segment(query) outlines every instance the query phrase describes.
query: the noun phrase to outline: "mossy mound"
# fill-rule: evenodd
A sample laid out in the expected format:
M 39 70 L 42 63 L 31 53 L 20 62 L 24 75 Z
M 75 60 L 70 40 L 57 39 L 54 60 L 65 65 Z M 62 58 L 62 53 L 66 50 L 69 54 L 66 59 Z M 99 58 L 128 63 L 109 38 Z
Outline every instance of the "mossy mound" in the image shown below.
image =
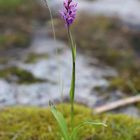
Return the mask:
M 1 109 L 0 114 L 0 140 L 9 140 L 13 139 L 20 140 L 61 140 L 61 136 L 57 123 L 52 115 L 50 111 L 50 110 L 51 109 L 30 107 L 31 108 L 25 107 L 15 107 L 11 108 Z M 95 126 L 96 127 L 91 126 L 87 126 L 81 129 L 79 133 L 79 136 L 81 140 L 93 140 L 91 139 L 98 140 L 140 140 L 140 120 L 134 119 L 124 115 L 93 115 L 93 112 L 89 108 L 77 105 L 75 107 L 75 124 L 78 124 L 84 120 L 91 120 L 105 122 L 108 126 L 109 127 Z M 66 105 L 61 105 L 57 106 L 57 109 L 63 113 L 69 126 L 70 120 L 70 105 L 64 104 Z

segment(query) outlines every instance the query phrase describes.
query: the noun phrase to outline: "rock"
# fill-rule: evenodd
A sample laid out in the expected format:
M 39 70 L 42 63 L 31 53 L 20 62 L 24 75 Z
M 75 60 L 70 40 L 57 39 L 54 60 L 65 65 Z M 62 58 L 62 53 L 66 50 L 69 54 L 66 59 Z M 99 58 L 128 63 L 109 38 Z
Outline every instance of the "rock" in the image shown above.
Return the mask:
M 11 85 L 6 82 L 7 81 L 1 80 L 0 81 L 0 106 L 7 106 L 14 105 L 16 101 L 15 96 L 15 89 L 14 85 Z
M 138 108 L 135 107 L 137 106 L 131 105 L 130 106 L 124 107 L 117 110 L 117 112 L 118 112 L 128 115 L 132 117 L 136 117 L 139 118 L 140 114 L 140 112 Z

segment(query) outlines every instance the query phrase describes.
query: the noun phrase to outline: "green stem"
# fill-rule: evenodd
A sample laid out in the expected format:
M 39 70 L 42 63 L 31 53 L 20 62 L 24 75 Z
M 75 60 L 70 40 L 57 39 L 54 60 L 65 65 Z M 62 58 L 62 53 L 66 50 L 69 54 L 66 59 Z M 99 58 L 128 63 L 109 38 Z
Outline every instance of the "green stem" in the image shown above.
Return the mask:
M 72 131 L 74 127 L 74 96 L 73 97 L 73 98 L 71 102 L 71 119 Z M 72 79 L 74 79 L 71 81 L 74 81 L 73 86 L 73 92 L 72 90 L 73 95 L 75 95 L 75 62 L 73 61 L 72 75 Z
M 75 72 L 76 66 L 75 62 L 76 58 L 76 56 L 75 52 L 76 54 L 75 49 L 76 49 L 74 45 L 74 44 L 70 30 L 69 26 L 68 29 L 68 35 L 70 42 L 71 49 L 72 55 L 72 77 L 71 82 L 70 95 L 71 109 L 71 126 L 73 131 L 74 125 L 74 103 L 75 91 L 75 87 L 76 73 Z
M 48 6 L 49 13 L 51 20 L 51 24 L 53 33 L 54 41 L 56 41 L 56 37 L 54 25 L 53 17 L 52 12 L 47 0 L 45 0 L 46 4 L 47 8 Z

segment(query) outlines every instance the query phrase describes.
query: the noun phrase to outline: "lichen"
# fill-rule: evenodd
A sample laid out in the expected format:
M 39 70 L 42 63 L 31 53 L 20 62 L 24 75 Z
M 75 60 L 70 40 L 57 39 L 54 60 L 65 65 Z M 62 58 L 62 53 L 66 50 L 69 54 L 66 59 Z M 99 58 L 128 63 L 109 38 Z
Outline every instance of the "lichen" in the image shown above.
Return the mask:
M 61 134 L 56 121 L 55 120 L 50 111 L 51 110 L 47 108 L 27 107 L 12 107 L 14 108 L 9 108 L 1 109 L 0 114 L 0 140 L 10 140 L 16 136 L 16 140 L 46 140 L 44 139 L 51 140 L 61 140 Z M 81 140 L 93 140 L 91 139 L 98 140 L 139 140 L 140 136 L 140 120 L 131 118 L 125 115 L 111 115 L 107 114 L 99 115 L 95 115 L 92 110 L 86 107 L 80 105 L 76 105 L 75 108 L 75 126 L 84 120 L 92 120 L 96 121 L 105 122 L 108 126 L 109 127 L 97 126 L 87 126 L 81 129 L 80 128 L 79 136 Z M 64 105 L 58 105 L 57 108 L 59 110 L 63 113 L 69 127 L 70 121 L 70 105 L 66 104 L 62 104 Z

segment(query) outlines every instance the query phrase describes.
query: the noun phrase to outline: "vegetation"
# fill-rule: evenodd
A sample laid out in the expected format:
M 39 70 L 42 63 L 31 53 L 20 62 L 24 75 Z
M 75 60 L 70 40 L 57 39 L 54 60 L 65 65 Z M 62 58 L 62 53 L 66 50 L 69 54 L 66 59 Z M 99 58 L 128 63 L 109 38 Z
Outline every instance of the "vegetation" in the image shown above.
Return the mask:
M 44 8 L 36 2 L 38 1 L 30 0 L 0 0 L 0 35 L 0 50 L 3 50 L 16 47 L 23 47 L 28 46 L 31 40 L 31 36 L 33 23 L 39 21 L 39 22 L 44 21 L 44 22 L 49 19 L 49 14 L 45 14 L 48 13 L 46 9 L 47 9 L 46 7 Z
M 0 114 L 0 140 L 10 140 L 15 138 L 17 140 L 43 140 L 47 139 L 52 140 L 61 140 L 61 134 L 58 128 L 57 122 L 55 121 L 53 116 L 49 109 L 43 108 L 39 108 L 31 107 L 33 108 L 21 107 L 12 107 L 14 108 L 9 108 L 1 109 Z M 75 120 L 76 124 L 74 125 L 77 125 L 83 121 L 88 120 L 93 120 L 105 122 L 109 126 L 106 128 L 99 126 L 86 126 L 83 128 L 81 128 L 79 133 L 78 134 L 81 140 L 103 140 L 101 139 L 108 140 L 139 140 L 140 136 L 140 120 L 136 119 L 133 119 L 127 116 L 123 115 L 93 115 L 93 111 L 83 106 L 76 105 L 75 108 Z M 64 105 L 59 105 L 58 104 L 57 109 L 61 111 L 64 115 L 68 124 L 70 125 L 70 105 L 66 104 Z
M 35 63 L 37 60 L 42 59 L 47 59 L 48 57 L 48 55 L 46 54 L 38 54 L 30 53 L 25 61 L 27 63 Z
M 119 74 L 119 77 L 110 77 L 109 79 L 111 83 L 111 87 L 109 88 L 114 88 L 118 89 L 120 86 L 122 90 L 128 93 L 130 93 L 131 90 L 128 83 L 125 81 L 130 81 L 138 92 L 140 91 L 140 70 L 139 72 L 140 66 L 139 58 L 140 50 L 139 48 L 140 44 L 140 32 L 131 29 L 125 25 L 122 25 L 122 24 L 118 19 L 114 18 L 110 19 L 102 16 L 98 17 L 96 17 L 84 15 L 84 20 L 82 14 L 75 23 L 72 29 L 75 36 L 75 39 L 78 47 L 83 53 L 96 57 L 100 60 L 102 64 L 107 64 L 113 67 L 118 70 Z M 67 39 L 65 30 L 63 29 L 61 21 L 57 20 L 55 23 L 57 37 L 66 41 Z
M 15 107 L 5 108 L 0 110 L 0 140 L 64 140 L 103 140 L 140 140 L 140 119 L 136 119 L 123 115 L 98 115 L 88 108 L 78 105 L 74 105 L 75 77 L 75 66 L 76 48 L 69 29 L 69 23 L 67 23 L 68 27 L 68 33 L 71 43 L 73 62 L 73 67 L 70 94 L 71 104 L 58 105 L 56 109 L 52 104 L 50 105 L 51 109 L 32 107 Z M 114 67 L 118 70 L 120 77 L 110 77 L 110 89 L 119 88 L 125 92 L 129 92 L 128 84 L 125 82 L 130 80 L 134 85 L 136 90 L 140 92 L 140 74 L 139 70 L 140 66 L 138 62 L 139 58 L 138 54 L 140 50 L 139 47 L 140 42 L 138 35 L 140 33 L 132 32 L 115 21 L 117 19 L 110 19 L 103 17 L 94 18 L 86 16 L 84 19 L 80 18 L 75 24 L 72 32 L 74 32 L 77 45 L 90 55 L 96 57 L 104 63 Z M 31 39 L 32 29 L 33 23 L 39 20 L 46 21 L 48 16 L 41 7 L 31 0 L 27 0 L 23 2 L 23 0 L 0 0 L 0 24 L 2 28 L 0 30 L 1 35 L 0 38 L 0 50 L 5 50 L 11 48 L 27 46 Z M 11 67 L 0 70 L 0 77 L 5 79 L 10 82 L 24 83 L 26 84 L 38 82 L 43 82 L 44 80 L 35 77 L 28 71 L 15 67 Z M 56 34 L 62 39 L 67 40 L 65 30 L 60 21 L 56 20 L 56 25 L 60 31 L 56 30 Z M 88 126 L 78 127 L 79 132 L 77 136 L 77 129 L 76 131 L 76 139 L 73 139 L 73 130 L 86 121 L 90 122 Z M 30 54 L 26 62 L 35 62 L 37 57 L 42 58 L 42 55 Z M 90 123 L 94 121 L 97 124 L 102 124 L 97 122 L 103 122 L 107 124 L 108 128 L 94 126 Z M 64 5 L 67 11 L 71 7 Z M 65 133 L 70 134 L 70 139 L 68 135 L 65 137 Z M 80 25 L 84 25 L 82 29 Z M 31 11 L 37 11 L 34 13 Z M 62 133 L 59 131 L 62 130 Z
M 36 78 L 29 72 L 25 70 L 15 67 L 11 67 L 7 68 L 0 70 L 0 78 L 3 78 L 10 82 L 14 82 L 12 81 L 22 84 L 22 83 L 26 84 L 29 84 L 39 82 L 43 82 L 44 80 L 37 78 Z
M 16 12 L 17 8 L 23 4 L 24 3 L 23 0 L 9 0 L 3 1 L 5 0 L 0 0 L 0 14 L 2 14 L 6 12 L 7 13 L 7 14 L 11 14 L 11 11 L 12 12 Z M 10 13 L 7 12 L 8 10 Z
M 0 36 L 0 42 L 1 46 L 0 49 L 2 50 L 6 48 L 8 49 L 12 47 L 23 47 L 24 45 L 24 47 L 29 43 L 29 39 L 26 33 L 22 32 L 24 33 L 11 33 L 3 35 Z

